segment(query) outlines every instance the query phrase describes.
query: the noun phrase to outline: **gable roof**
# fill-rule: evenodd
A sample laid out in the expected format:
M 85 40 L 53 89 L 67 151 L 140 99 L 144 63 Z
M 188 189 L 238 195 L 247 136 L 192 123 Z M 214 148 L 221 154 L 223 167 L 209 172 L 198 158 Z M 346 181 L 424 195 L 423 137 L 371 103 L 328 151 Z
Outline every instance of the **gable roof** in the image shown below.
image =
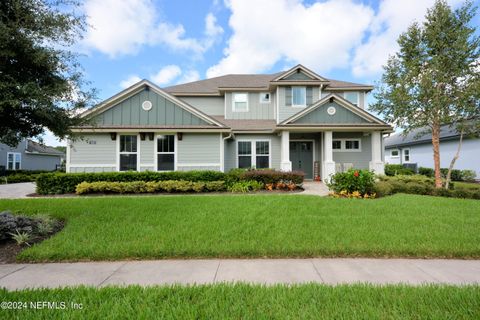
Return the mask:
M 322 77 L 311 70 L 307 68 L 300 64 L 299 64 L 294 67 L 282 73 L 277 77 L 272 80 L 273 82 L 280 81 L 286 78 L 296 72 L 302 72 L 308 76 L 311 77 L 311 80 L 321 81 L 324 82 L 328 82 L 328 80 L 327 79 Z
M 28 153 L 42 154 L 49 155 L 63 156 L 66 154 L 65 153 L 52 147 L 27 139 L 26 150 L 24 150 Z
M 121 102 L 139 92 L 147 87 L 156 93 L 185 110 L 193 114 L 199 118 L 210 124 L 223 128 L 225 125 L 182 100 L 170 94 L 151 82 L 145 79 L 144 79 L 115 95 L 109 98 L 93 108 L 92 108 L 81 114 L 81 117 L 86 117 L 100 114 L 117 105 Z
M 390 126 L 385 122 L 372 115 L 368 112 L 354 105 L 350 102 L 342 97 L 331 93 L 314 103 L 309 106 L 300 112 L 294 115 L 280 123 L 280 125 L 288 125 L 305 116 L 327 103 L 334 101 L 343 107 L 355 114 L 361 118 L 374 125 Z

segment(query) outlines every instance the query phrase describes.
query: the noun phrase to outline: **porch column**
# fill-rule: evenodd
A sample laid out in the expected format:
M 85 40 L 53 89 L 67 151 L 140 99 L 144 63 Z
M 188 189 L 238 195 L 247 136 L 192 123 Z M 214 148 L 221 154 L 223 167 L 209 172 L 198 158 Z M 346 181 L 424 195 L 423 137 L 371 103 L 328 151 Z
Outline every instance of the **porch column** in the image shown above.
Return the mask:
M 381 132 L 377 131 L 376 132 L 372 132 L 371 139 L 372 158 L 369 164 L 369 169 L 373 171 L 377 174 L 384 174 L 384 164 L 381 154 L 382 156 L 382 136 Z
M 281 136 L 281 170 L 284 171 L 291 171 L 292 169 L 292 164 L 290 160 L 290 156 L 289 151 L 290 147 L 289 146 L 290 139 L 289 138 L 289 131 L 282 131 Z
M 324 152 L 323 173 L 323 181 L 328 182 L 329 182 L 331 176 L 335 174 L 335 163 L 333 160 L 332 137 L 332 131 L 325 131 L 324 134 L 324 140 L 323 138 L 324 145 L 324 149 L 323 147 Z

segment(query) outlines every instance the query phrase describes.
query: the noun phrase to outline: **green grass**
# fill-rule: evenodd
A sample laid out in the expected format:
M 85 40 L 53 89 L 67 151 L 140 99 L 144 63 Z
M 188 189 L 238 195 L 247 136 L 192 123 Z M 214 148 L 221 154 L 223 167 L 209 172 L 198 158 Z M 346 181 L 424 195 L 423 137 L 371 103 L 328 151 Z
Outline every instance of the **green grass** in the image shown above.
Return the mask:
M 422 286 L 418 287 L 398 286 L 389 286 L 381 287 L 369 285 L 338 286 L 334 287 L 313 284 L 296 286 L 275 286 L 269 287 L 240 284 L 234 285 L 216 285 L 185 287 L 180 286 L 166 287 L 130 287 L 120 288 L 110 287 L 99 289 L 83 287 L 79 288 L 28 290 L 12 292 L 0 290 L 1 301 L 46 301 L 82 304 L 82 310 L 67 309 L 61 310 L 44 309 L 2 310 L 2 319 L 162 319 L 370 319 L 480 319 L 480 286 L 455 287 L 449 286 Z
M 400 257 L 443 257 L 480 258 L 480 201 L 399 194 L 394 196 L 373 200 L 340 199 L 288 195 L 200 196 L 114 197 L 0 200 L 0 210 L 10 209 L 15 212 L 31 214 L 42 213 L 65 219 L 67 223 L 63 231 L 51 238 L 22 252 L 18 257 L 22 261 L 101 260 L 176 258 L 251 257 L 304 257 L 327 256 Z

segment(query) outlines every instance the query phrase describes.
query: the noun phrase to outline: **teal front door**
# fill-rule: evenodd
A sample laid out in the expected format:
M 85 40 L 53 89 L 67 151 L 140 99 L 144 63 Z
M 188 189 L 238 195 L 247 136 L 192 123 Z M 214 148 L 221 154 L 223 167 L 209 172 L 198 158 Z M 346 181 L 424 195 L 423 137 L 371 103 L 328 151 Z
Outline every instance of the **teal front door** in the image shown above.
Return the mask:
M 292 163 L 292 170 L 296 170 L 301 171 L 305 173 L 305 179 L 313 179 L 313 141 L 290 141 L 290 159 Z

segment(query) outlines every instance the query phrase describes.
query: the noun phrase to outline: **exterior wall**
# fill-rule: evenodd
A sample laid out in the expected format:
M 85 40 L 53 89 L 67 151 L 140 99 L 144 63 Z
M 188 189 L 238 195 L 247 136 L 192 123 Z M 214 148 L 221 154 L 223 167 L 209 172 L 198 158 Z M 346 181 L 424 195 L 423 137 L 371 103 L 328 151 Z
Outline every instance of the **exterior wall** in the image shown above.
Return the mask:
M 297 107 L 289 106 L 286 105 L 286 92 L 285 87 L 279 87 L 278 91 L 279 93 L 278 102 L 279 100 L 278 113 L 278 122 L 281 122 L 290 117 L 300 112 L 306 108 L 301 108 Z M 312 90 L 312 102 L 318 101 L 319 99 L 319 87 L 313 85 Z
M 368 121 L 349 110 L 338 104 L 334 102 L 332 103 L 327 103 L 297 120 L 293 122 L 295 123 L 304 124 L 323 123 L 341 124 L 342 123 L 368 123 Z M 332 106 L 335 107 L 336 111 L 334 115 L 330 115 L 327 113 L 327 109 Z
M 151 90 L 144 90 L 121 102 L 95 117 L 98 125 L 186 125 L 208 125 L 206 122 Z M 146 112 L 141 105 L 146 100 L 152 101 L 152 109 Z
M 177 96 L 181 99 L 192 106 L 208 115 L 224 115 L 225 111 L 225 102 L 224 97 L 205 97 L 199 96 L 195 97 L 191 96 Z
M 7 168 L 7 155 L 9 152 L 20 153 L 21 155 L 21 161 L 20 168 L 23 170 L 55 170 L 57 165 L 61 165 L 61 156 L 57 156 L 37 154 L 30 154 L 25 152 L 26 146 L 26 140 L 24 140 L 15 147 L 10 147 L 4 144 L 0 144 L 0 166 Z
M 270 103 L 260 103 L 260 93 L 256 92 L 248 92 L 248 104 L 249 112 L 232 112 L 233 108 L 232 93 L 228 91 L 225 95 L 225 108 L 226 112 L 225 117 L 227 119 L 274 119 L 275 117 L 274 111 L 276 98 L 275 93 L 271 92 Z
M 280 170 L 280 165 L 281 159 L 280 155 L 281 143 L 281 139 L 278 135 L 258 134 L 235 134 L 235 140 L 229 140 L 225 142 L 224 151 L 225 159 L 224 163 L 225 171 L 226 172 L 237 167 L 236 163 L 237 161 L 236 157 L 237 151 L 237 141 L 240 140 L 249 140 L 247 139 L 256 140 L 270 140 L 271 146 L 271 156 L 271 166 L 272 168 Z
M 149 140 L 147 136 L 144 141 L 140 140 L 140 154 L 139 158 L 140 164 L 140 171 L 154 171 L 155 169 L 155 158 L 154 154 L 155 146 L 155 139 L 153 140 Z
M 403 149 L 410 149 L 410 163 L 417 163 L 419 167 L 424 167 L 433 168 L 433 152 L 432 145 L 428 143 L 423 144 L 413 145 L 406 147 L 398 148 L 400 151 L 401 157 L 396 159 L 391 159 L 390 155 L 390 151 L 393 148 L 385 148 L 385 162 L 392 164 L 399 164 L 403 163 Z M 467 170 L 474 170 L 477 175 L 477 179 L 480 178 L 480 163 L 478 159 L 480 158 L 480 139 L 466 139 L 463 142 L 459 157 L 455 164 L 454 169 Z M 458 138 L 457 140 L 443 141 L 440 144 L 440 149 L 441 167 L 447 169 L 458 148 Z
M 369 163 L 372 159 L 371 136 L 370 134 L 366 136 L 361 132 L 333 132 L 333 140 L 337 139 L 354 138 L 361 139 L 361 151 L 349 152 L 343 152 L 333 151 L 333 161 L 336 163 L 352 163 L 354 168 L 361 169 L 369 169 Z
M 311 80 L 313 79 L 304 73 L 302 72 L 296 72 L 294 73 L 293 73 L 287 77 L 286 77 L 282 80 Z
M 82 139 L 71 143 L 71 146 L 67 146 L 70 150 L 70 160 L 67 164 L 70 168 L 70 172 L 101 172 L 116 171 L 116 147 L 117 141 L 112 141 L 109 133 L 97 133 L 95 134 L 84 134 Z
M 183 171 L 188 170 L 221 170 L 221 162 L 220 147 L 223 142 L 219 133 L 208 134 L 194 133 L 184 133 L 181 141 L 177 141 L 177 170 Z
M 366 97 L 367 93 L 363 91 L 359 91 L 359 107 L 363 109 L 365 109 L 366 105 Z M 339 96 L 344 97 L 344 91 L 333 91 L 323 90 L 322 93 L 322 98 L 331 93 L 335 94 Z

